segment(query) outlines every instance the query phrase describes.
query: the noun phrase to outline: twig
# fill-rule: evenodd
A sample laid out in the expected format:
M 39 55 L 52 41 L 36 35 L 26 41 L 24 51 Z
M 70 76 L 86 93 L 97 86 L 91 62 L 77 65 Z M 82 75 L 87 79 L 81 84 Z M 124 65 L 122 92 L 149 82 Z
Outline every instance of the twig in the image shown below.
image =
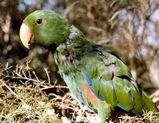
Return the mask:
M 14 91 L 4 82 L 1 80 L 0 80 L 2 83 L 2 85 L 6 87 L 15 97 L 25 104 L 26 104 Z
M 58 86 L 60 85 L 56 86 L 52 86 L 48 85 L 50 86 L 44 85 L 42 86 L 44 87 L 39 90 L 45 91 L 44 90 L 57 88 L 60 89 L 68 89 L 68 87 L 66 86 Z
M 53 101 L 56 100 L 62 100 L 62 97 L 56 94 L 52 93 L 51 93 L 47 96 L 52 96 L 56 97 L 52 99 Z
M 46 73 L 48 80 L 49 85 L 51 82 L 49 74 L 46 68 L 44 68 L 44 70 Z
M 33 70 L 34 77 L 35 75 L 36 81 L 37 79 L 39 83 L 40 81 L 35 72 Z

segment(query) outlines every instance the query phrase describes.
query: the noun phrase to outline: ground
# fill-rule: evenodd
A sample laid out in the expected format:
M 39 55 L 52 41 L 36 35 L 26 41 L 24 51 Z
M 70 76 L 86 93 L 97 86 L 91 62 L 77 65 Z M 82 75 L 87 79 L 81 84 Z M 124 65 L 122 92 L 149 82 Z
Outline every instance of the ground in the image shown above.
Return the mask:
M 49 82 L 49 75 L 47 80 L 40 80 L 34 71 L 29 68 L 20 66 L 12 67 L 7 65 L 5 66 L 1 65 L 0 70 L 0 77 L 1 75 L 0 82 L 0 121 L 7 123 L 18 123 L 16 122 L 23 123 L 63 123 L 69 123 L 73 122 L 80 123 L 98 123 L 100 120 L 97 114 L 88 108 L 80 104 L 71 94 L 66 86 L 59 85 L 53 84 Z M 135 116 L 134 114 L 128 113 L 122 111 L 117 109 L 113 112 L 111 117 L 108 122 L 113 123 L 119 122 L 120 123 L 158 123 L 159 121 L 153 113 L 154 112 L 146 112 L 141 116 Z M 152 99 L 156 102 L 158 93 L 157 92 L 151 96 L 156 97 Z M 48 73 L 46 70 L 46 76 Z

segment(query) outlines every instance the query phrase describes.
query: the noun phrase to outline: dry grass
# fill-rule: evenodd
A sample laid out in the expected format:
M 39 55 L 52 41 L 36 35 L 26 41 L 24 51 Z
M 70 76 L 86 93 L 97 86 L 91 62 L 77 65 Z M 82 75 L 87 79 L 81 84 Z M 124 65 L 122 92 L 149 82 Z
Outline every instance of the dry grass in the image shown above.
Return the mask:
M 7 67 L 5 68 L 1 68 L 0 75 L 1 73 L 0 84 L 0 121 L 4 122 L 5 123 L 22 123 L 26 122 L 31 123 L 29 122 L 37 123 L 54 122 L 59 123 L 60 121 L 58 117 L 54 112 L 54 110 L 45 93 L 41 90 L 41 86 L 45 82 L 40 82 L 39 80 L 30 78 L 24 77 L 24 74 L 20 73 L 20 67 L 17 67 L 16 70 L 12 71 L 12 68 Z M 32 83 L 30 82 L 34 82 L 34 84 Z
M 99 117 L 93 111 L 82 105 L 72 97 L 72 95 L 68 92 L 68 88 L 65 86 L 51 85 L 50 80 L 48 75 L 48 81 L 43 81 L 39 79 L 37 75 L 26 64 L 26 67 L 18 66 L 18 64 L 15 68 L 6 66 L 5 67 L 1 65 L 0 68 L 0 121 L 6 123 L 43 123 L 62 123 L 60 122 L 68 123 L 72 122 L 83 123 L 88 123 L 92 122 L 96 123 L 99 122 Z M 115 118 L 111 117 L 110 123 L 116 122 L 125 123 L 158 123 L 159 121 L 156 117 L 152 112 L 148 112 L 143 114 L 143 116 L 129 116 L 126 114 L 122 115 L 120 114 Z M 48 74 L 47 72 L 46 70 L 46 74 Z

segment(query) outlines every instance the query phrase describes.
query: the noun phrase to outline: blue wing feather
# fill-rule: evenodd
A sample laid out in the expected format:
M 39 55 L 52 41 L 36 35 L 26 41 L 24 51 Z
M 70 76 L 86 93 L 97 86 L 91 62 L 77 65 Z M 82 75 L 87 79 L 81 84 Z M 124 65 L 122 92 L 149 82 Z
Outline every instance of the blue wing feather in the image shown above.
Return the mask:
M 92 86 L 92 80 L 91 79 L 85 70 L 83 70 L 82 73 L 84 78 L 92 92 L 95 94 L 94 90 Z M 99 91 L 98 96 L 98 97 L 100 100 L 104 100 L 104 98 L 100 93 Z
M 125 111 L 128 111 L 123 107 L 122 103 L 121 105 L 119 102 L 117 106 Z

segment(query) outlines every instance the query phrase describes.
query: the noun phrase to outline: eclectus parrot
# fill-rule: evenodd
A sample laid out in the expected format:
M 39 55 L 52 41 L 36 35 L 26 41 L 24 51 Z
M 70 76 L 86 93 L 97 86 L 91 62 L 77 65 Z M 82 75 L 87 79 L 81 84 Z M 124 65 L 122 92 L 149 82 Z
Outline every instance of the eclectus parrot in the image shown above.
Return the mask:
M 39 45 L 49 49 L 54 54 L 54 58 L 56 63 L 58 67 L 59 73 L 67 85 L 71 92 L 82 104 L 86 105 L 92 109 L 97 112 L 100 117 L 102 122 L 109 118 L 114 107 L 118 107 L 128 112 L 132 112 L 137 114 L 141 114 L 145 111 L 151 111 L 158 112 L 158 110 L 146 93 L 138 86 L 136 82 L 133 78 L 128 68 L 121 59 L 106 49 L 100 46 L 95 45 L 88 41 L 81 31 L 74 26 L 69 23 L 68 20 L 53 11 L 45 10 L 37 10 L 26 17 L 23 22 L 20 29 L 20 38 L 24 46 L 28 48 L 34 45 Z

